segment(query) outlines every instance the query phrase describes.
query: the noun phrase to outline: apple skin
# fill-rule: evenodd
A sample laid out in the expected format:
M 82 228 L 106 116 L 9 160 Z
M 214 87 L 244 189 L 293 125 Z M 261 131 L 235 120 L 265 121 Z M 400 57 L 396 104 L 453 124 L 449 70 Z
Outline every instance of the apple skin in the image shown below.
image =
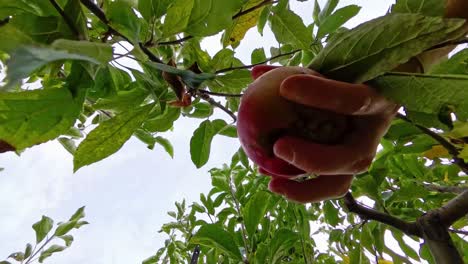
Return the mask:
M 281 136 L 295 136 L 319 143 L 330 144 L 340 143 L 350 126 L 347 116 L 299 104 L 288 100 L 280 95 L 280 87 L 282 82 L 291 75 L 306 74 L 320 76 L 320 74 L 307 68 L 297 67 L 279 67 L 263 74 L 250 84 L 242 96 L 238 114 L 237 128 L 240 141 L 243 148 L 248 157 L 260 167 L 260 171 L 271 176 L 297 178 L 308 173 L 275 156 L 273 149 L 275 141 Z

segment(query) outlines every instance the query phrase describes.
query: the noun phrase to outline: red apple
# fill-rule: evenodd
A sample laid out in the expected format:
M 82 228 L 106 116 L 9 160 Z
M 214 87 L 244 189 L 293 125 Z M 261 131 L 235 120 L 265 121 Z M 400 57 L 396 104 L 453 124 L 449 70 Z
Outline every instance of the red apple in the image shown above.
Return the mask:
M 319 143 L 330 144 L 335 144 L 340 142 L 349 126 L 349 121 L 345 115 L 335 113 L 299 104 L 288 100 L 280 95 L 280 86 L 285 79 L 292 75 L 303 74 L 320 75 L 316 72 L 307 68 L 297 67 L 279 67 L 265 73 L 256 79 L 247 89 L 242 97 L 238 115 L 237 129 L 241 144 L 248 157 L 258 165 L 264 173 L 277 176 L 292 178 L 306 174 L 304 171 L 275 156 L 273 149 L 275 141 L 282 136 L 290 135 L 299 137 Z

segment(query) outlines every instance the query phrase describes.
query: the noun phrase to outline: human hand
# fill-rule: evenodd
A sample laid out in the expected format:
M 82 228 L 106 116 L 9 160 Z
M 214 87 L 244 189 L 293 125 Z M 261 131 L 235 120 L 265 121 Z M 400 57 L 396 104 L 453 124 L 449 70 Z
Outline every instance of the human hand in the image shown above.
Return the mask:
M 317 178 L 299 182 L 274 174 L 263 169 L 259 171 L 272 177 L 269 187 L 271 191 L 281 194 L 292 200 L 300 202 L 312 202 L 339 197 L 345 194 L 351 185 L 353 175 L 367 170 L 374 157 L 381 138 L 386 132 L 399 107 L 399 106 L 376 93 L 371 87 L 363 84 L 354 84 L 336 81 L 315 75 L 306 74 L 288 76 L 281 84 L 280 95 L 286 99 L 302 105 L 331 111 L 337 113 L 347 115 L 351 121 L 351 127 L 339 144 L 321 144 L 298 137 L 287 135 L 279 138 L 274 144 L 273 149 L 275 156 L 308 173 L 319 175 Z M 270 70 L 277 68 L 270 66 L 257 66 L 252 70 L 252 74 L 255 79 Z

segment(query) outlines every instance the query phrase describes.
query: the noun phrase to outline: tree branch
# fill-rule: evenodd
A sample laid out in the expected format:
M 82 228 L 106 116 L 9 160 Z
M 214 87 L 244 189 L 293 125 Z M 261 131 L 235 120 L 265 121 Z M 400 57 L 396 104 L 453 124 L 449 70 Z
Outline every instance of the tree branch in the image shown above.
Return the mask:
M 344 197 L 344 201 L 345 205 L 349 211 L 357 214 L 360 218 L 368 220 L 373 220 L 389 225 L 398 229 L 408 235 L 422 237 L 422 234 L 414 222 L 407 222 L 405 221 L 385 213 L 380 212 L 366 206 L 359 204 L 354 198 L 351 193 L 348 192 Z
M 218 92 L 214 92 L 206 90 L 200 89 L 198 89 L 196 90 L 202 93 L 215 96 L 230 97 L 242 97 L 242 94 L 223 93 Z
M 217 74 L 235 70 L 240 69 L 248 69 L 258 65 L 266 64 L 272 60 L 285 56 L 288 56 L 296 53 L 302 51 L 301 49 L 297 49 L 287 53 L 277 55 L 269 58 L 264 61 L 255 64 L 240 66 L 221 69 L 215 72 Z
M 238 18 L 249 13 L 254 11 L 266 5 L 275 3 L 278 1 L 269 0 L 265 0 L 260 3 L 252 7 L 245 10 L 239 12 L 232 17 L 233 20 Z
M 441 186 L 433 184 L 425 184 L 423 185 L 426 190 L 438 192 L 443 193 L 449 193 L 460 194 L 468 190 L 468 187 L 458 186 Z
M 403 115 L 399 113 L 398 112 L 397 117 L 407 122 L 412 124 L 426 134 L 431 137 L 435 140 L 445 148 L 446 148 L 449 153 L 453 158 L 453 163 L 460 167 L 462 171 L 466 174 L 468 174 L 468 164 L 464 162 L 464 160 L 463 159 L 458 157 L 459 153 L 459 150 L 447 140 L 443 137 L 435 132 L 431 131 L 430 129 L 415 123 L 409 119 L 404 115 Z
M 465 191 L 459 195 L 440 208 L 435 211 L 440 215 L 442 223 L 447 227 L 451 225 L 458 220 L 468 214 L 468 191 Z
M 134 43 L 128 38 L 124 35 L 113 28 L 109 23 L 109 21 L 106 16 L 102 9 L 95 4 L 92 0 L 80 0 L 80 2 L 84 5 L 105 24 L 106 24 L 109 29 L 110 32 L 115 34 L 121 37 L 126 41 L 135 46 L 135 43 Z M 153 54 L 149 49 L 147 49 L 143 43 L 139 42 L 140 43 L 137 43 L 142 50 L 148 57 L 151 61 L 159 63 L 163 63 L 160 59 Z
M 468 231 L 464 230 L 448 229 L 449 232 L 459 234 L 466 236 L 468 236 Z
M 200 247 L 201 246 L 197 245 L 195 247 L 192 255 L 190 264 L 198 264 L 199 257 L 200 253 Z
M 50 2 L 61 16 L 64 20 L 67 25 L 73 33 L 79 40 L 83 40 L 84 38 L 77 28 L 72 20 L 64 11 L 58 4 L 55 0 L 49 0 Z

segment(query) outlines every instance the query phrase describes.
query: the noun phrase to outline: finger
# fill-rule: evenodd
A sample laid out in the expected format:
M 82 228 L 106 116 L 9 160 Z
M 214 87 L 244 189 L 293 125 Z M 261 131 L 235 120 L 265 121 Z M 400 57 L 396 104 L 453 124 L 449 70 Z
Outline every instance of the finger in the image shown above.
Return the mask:
M 350 187 L 353 179 L 353 175 L 330 175 L 326 176 L 322 176 L 302 182 L 298 182 L 282 178 L 273 177 L 269 184 L 269 189 L 273 192 L 280 194 L 291 200 L 302 203 L 315 202 L 342 197 L 346 194 Z
M 282 82 L 280 90 L 281 95 L 288 99 L 298 103 L 343 114 L 351 114 L 360 115 L 380 113 L 390 107 L 394 108 L 394 104 L 386 99 L 369 86 L 362 84 L 354 84 L 337 81 L 312 75 L 295 75 L 288 78 Z
M 264 65 L 258 65 L 254 67 L 253 66 L 251 73 L 251 74 L 255 81 L 255 79 L 256 79 L 265 73 L 271 70 L 278 68 L 278 66 Z
M 353 144 L 346 144 L 330 145 L 314 143 L 297 137 L 286 136 L 281 138 L 274 143 L 274 154 L 278 157 L 299 168 L 307 172 L 323 175 L 346 174 L 355 174 L 363 172 L 369 167 L 375 154 L 375 150 L 376 146 Z

